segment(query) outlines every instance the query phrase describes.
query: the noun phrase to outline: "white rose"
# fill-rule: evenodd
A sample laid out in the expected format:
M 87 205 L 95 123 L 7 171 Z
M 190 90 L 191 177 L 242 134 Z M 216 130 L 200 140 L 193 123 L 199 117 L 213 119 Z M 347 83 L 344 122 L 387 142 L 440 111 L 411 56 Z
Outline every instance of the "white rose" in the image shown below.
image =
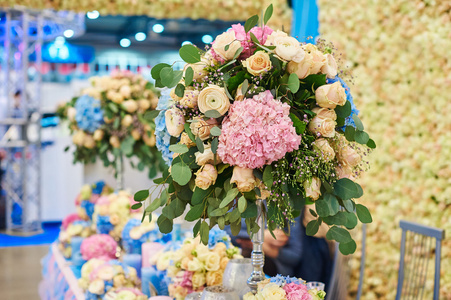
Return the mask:
M 299 41 L 292 37 L 278 37 L 274 39 L 274 44 L 276 47 L 274 51 L 278 57 L 285 61 L 293 61 L 297 63 L 301 62 L 304 58 L 305 54 L 304 51 L 300 45 Z
M 197 289 L 204 286 L 206 282 L 206 280 L 205 276 L 203 272 L 197 272 L 193 274 L 192 279 L 193 289 Z
M 291 73 L 295 73 L 298 77 L 299 79 L 303 79 L 307 77 L 307 76 L 311 74 L 311 70 L 313 65 L 313 60 L 311 55 L 310 54 L 306 54 L 303 60 L 302 59 L 299 63 L 292 61 L 290 61 L 287 66 L 287 72 Z
M 203 89 L 200 93 L 198 97 L 198 105 L 200 112 L 204 113 L 210 110 L 214 110 L 218 111 L 223 116 L 228 110 L 230 106 L 230 102 L 228 97 L 223 88 L 216 85 L 210 85 Z
M 97 275 L 100 279 L 105 280 L 112 280 L 115 274 L 114 270 L 112 266 L 103 266 L 97 273 Z
M 183 112 L 179 109 L 174 107 L 170 109 L 165 112 L 165 118 L 167 130 L 168 130 L 169 134 L 175 137 L 179 137 L 180 135 L 184 130 L 185 119 L 184 116 Z
M 74 120 L 75 122 L 76 113 L 76 109 L 73 107 L 69 107 L 67 110 L 67 116 L 69 120 L 73 122 Z
M 221 284 L 223 280 L 223 272 L 221 271 L 208 271 L 206 274 L 206 283 L 208 286 L 212 286 Z
M 234 56 L 237 50 L 241 47 L 241 43 L 236 39 L 235 32 L 232 30 L 228 30 L 227 32 L 221 33 L 223 34 L 217 36 L 215 40 L 212 44 L 212 48 L 218 56 L 219 55 L 222 59 L 227 60 L 231 60 Z M 228 48 L 226 51 L 225 48 L 228 44 Z
M 220 259 L 221 261 L 219 254 L 215 252 L 211 252 L 206 256 L 205 261 L 205 267 L 207 271 L 217 271 L 220 267 Z
M 333 78 L 337 75 L 337 71 L 338 67 L 334 57 L 332 54 L 327 54 L 325 55 L 326 59 L 326 63 L 322 66 L 321 71 L 321 73 L 326 74 L 328 78 Z
M 308 43 L 302 46 L 302 47 L 306 53 L 308 55 L 311 57 L 312 63 L 310 71 L 310 74 L 317 74 L 325 64 L 326 64 L 327 60 L 326 56 L 320 51 L 318 49 L 315 45 Z
M 187 270 L 193 272 L 194 272 L 203 271 L 201 270 L 205 267 L 204 266 L 200 261 L 198 258 L 194 257 L 191 261 L 189 261 L 187 266 L 188 266 Z
M 215 160 L 215 153 L 214 155 L 212 151 L 210 142 L 206 145 L 204 145 L 204 153 L 198 152 L 195 153 L 196 163 L 200 166 L 207 164 L 214 164 Z M 216 154 L 216 165 L 220 163 L 221 163 L 221 158 L 220 160 L 219 155 Z
M 164 270 L 166 270 L 169 266 L 171 260 L 173 256 L 173 252 L 169 251 L 171 252 L 168 252 L 162 253 L 158 259 L 156 265 L 157 269 L 161 271 Z
M 96 279 L 89 284 L 88 291 L 93 294 L 100 295 L 104 294 L 104 293 L 105 288 L 104 281 L 100 279 Z
M 347 101 L 346 97 L 346 93 L 340 82 L 337 82 L 320 86 L 315 92 L 315 97 L 319 107 L 333 109 L 337 106 L 343 106 Z
M 278 31 L 273 31 L 267 38 L 267 39 L 265 43 L 266 46 L 271 46 L 275 45 L 275 39 L 281 37 L 287 37 L 288 35 L 288 34 L 280 30 L 276 30 Z
M 286 293 L 284 289 L 280 288 L 277 284 L 273 283 L 270 283 L 266 285 L 261 292 L 263 299 L 279 300 L 283 300 L 286 299 Z

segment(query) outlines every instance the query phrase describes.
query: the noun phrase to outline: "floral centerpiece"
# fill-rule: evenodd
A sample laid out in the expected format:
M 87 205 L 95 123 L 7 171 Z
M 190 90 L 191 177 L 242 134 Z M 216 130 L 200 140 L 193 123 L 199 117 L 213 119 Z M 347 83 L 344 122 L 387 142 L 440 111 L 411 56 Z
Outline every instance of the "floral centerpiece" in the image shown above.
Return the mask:
M 324 291 L 320 291 L 316 289 L 308 289 L 304 281 L 288 276 L 286 277 L 278 275 L 277 276 L 266 280 L 258 284 L 258 291 L 255 295 L 251 292 L 244 295 L 243 300 L 306 300 L 323 300 L 326 294 Z
M 74 146 L 74 162 L 90 163 L 95 162 L 96 158 L 100 158 L 106 167 L 113 166 L 117 173 L 123 154 L 128 157 L 136 157 L 139 162 L 138 166 L 130 161 L 131 166 L 142 170 L 148 166 L 149 177 L 153 177 L 157 174 L 158 152 L 155 146 L 155 126 L 154 119 L 157 114 L 155 110 L 158 98 L 153 85 L 141 76 L 127 71 L 114 71 L 110 76 L 94 77 L 90 79 L 92 86 L 83 90 L 81 96 L 73 98 L 70 102 L 58 108 L 58 115 L 63 119 L 68 120 L 69 128 L 72 134 Z M 114 154 L 114 160 L 110 155 Z
M 106 194 L 110 194 L 113 190 L 103 181 L 99 181 L 91 185 L 86 184 L 82 188 L 78 196 L 76 197 L 75 202 L 77 210 L 78 215 L 82 218 L 86 220 L 91 220 L 94 212 L 94 207 L 97 201 L 101 195 Z
M 167 271 L 167 276 L 172 280 L 168 286 L 169 295 L 179 300 L 185 298 L 189 293 L 202 291 L 207 286 L 222 284 L 222 277 L 229 259 L 236 258 L 242 258 L 239 248 L 231 246 L 230 239 L 225 232 L 213 230 L 212 236 L 218 236 L 210 240 L 213 244 L 206 246 L 200 243 L 199 239 L 186 238 L 179 249 L 175 250 L 164 251 L 154 257 L 157 270 L 162 271 Z
M 110 291 L 114 291 L 125 288 L 137 288 L 141 285 L 135 269 L 124 264 L 116 260 L 112 260 L 106 261 L 95 257 L 84 264 L 81 270 L 81 277 L 78 281 L 79 285 L 85 293 L 86 300 L 93 300 L 104 299 L 104 295 Z
M 73 214 L 66 217 L 63 221 L 63 225 L 59 234 L 58 239 L 58 248 L 66 258 L 70 258 L 72 255 L 72 251 L 71 242 L 72 238 L 76 237 L 80 237 L 85 238 L 90 236 L 96 233 L 92 227 L 92 223 L 89 221 L 80 220 L 78 215 Z M 68 220 L 73 219 L 70 221 Z
M 109 234 L 118 240 L 121 237 L 122 231 L 125 225 L 128 221 L 132 213 L 132 206 L 133 200 L 131 195 L 128 191 L 122 190 L 117 193 L 113 193 L 106 196 L 100 197 L 96 204 L 94 209 L 93 222 L 96 227 L 97 233 Z
M 363 194 L 362 188 L 354 181 L 367 167 L 365 157 L 375 145 L 366 132 L 353 104 L 349 89 L 344 80 L 346 75 L 339 67 L 330 47 L 324 43 L 316 45 L 301 43 L 281 30 L 276 31 L 265 25 L 272 13 L 272 6 L 268 6 L 261 25 L 257 27 L 259 16 L 250 17 L 244 25 L 236 24 L 215 39 L 211 46 L 204 51 L 193 45 L 183 45 L 178 54 L 187 63 L 183 70 L 177 71 L 167 64 L 158 64 L 151 70 L 157 86 L 171 88 L 171 92 L 162 96 L 163 107 L 158 116 L 166 121 L 163 128 L 157 127 L 156 135 L 172 136 L 162 140 L 169 153 L 170 169 L 153 182 L 160 184 L 160 189 L 138 191 L 134 200 L 143 201 L 156 190 L 159 194 L 146 209 L 145 214 L 149 214 L 163 203 L 163 212 L 157 221 L 161 232 L 171 232 L 174 219 L 188 209 L 185 220 L 195 221 L 194 236 L 200 235 L 203 244 L 208 242 L 209 230 L 218 223 L 220 229 L 229 224 L 234 235 L 241 229 L 241 220 L 245 219 L 249 233 L 257 233 L 260 227 L 255 221 L 258 213 L 257 199 L 266 199 L 267 226 L 272 232 L 276 227 L 287 228 L 302 211 L 305 205 L 314 203 L 316 210 L 309 210 L 316 218 L 307 225 L 307 234 L 312 235 L 317 233 L 320 224 L 325 223 L 330 227 L 326 238 L 340 242 L 340 251 L 347 254 L 355 251 L 356 245 L 348 231 L 357 225 L 357 220 L 366 223 L 373 221 L 368 209 L 357 201 Z
M 116 258 L 117 248 L 118 245 L 114 238 L 109 235 L 105 234 L 95 234 L 83 240 L 81 247 L 81 254 L 84 260 L 89 260 L 95 258 L 99 258 L 107 260 Z
M 139 289 L 127 288 L 122 288 L 115 290 L 111 290 L 106 294 L 105 295 L 104 299 L 107 300 L 148 300 L 148 297 L 142 293 Z
M 123 229 L 122 234 L 122 245 L 126 253 L 141 254 L 142 250 L 141 251 L 142 244 L 148 241 L 156 241 L 161 234 L 156 226 L 156 222 L 157 221 L 153 220 L 149 222 L 147 218 L 141 222 L 141 220 L 135 218 L 131 218 L 126 224 Z

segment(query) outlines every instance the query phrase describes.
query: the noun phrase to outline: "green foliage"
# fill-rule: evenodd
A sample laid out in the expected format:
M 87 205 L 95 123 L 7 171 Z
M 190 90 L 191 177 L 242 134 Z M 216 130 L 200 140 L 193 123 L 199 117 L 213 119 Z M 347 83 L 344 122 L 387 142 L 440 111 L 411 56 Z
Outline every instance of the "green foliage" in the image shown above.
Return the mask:
M 270 4 L 267 8 L 265 12 L 263 20 L 264 20 L 264 24 L 268 24 L 267 23 L 271 17 L 273 13 L 273 4 Z
M 163 214 L 161 215 L 160 215 L 157 221 L 157 224 L 161 233 L 167 234 L 171 232 L 173 228 L 173 221 L 169 219 Z
M 212 128 L 211 127 L 210 134 L 213 136 L 220 136 L 221 134 L 221 129 L 218 127 L 216 126 Z
M 201 61 L 201 56 L 198 48 L 191 44 L 187 44 L 187 45 L 182 46 L 179 51 L 179 54 L 180 56 L 185 62 L 193 64 Z
M 183 154 L 188 152 L 189 150 L 187 146 L 183 144 L 174 144 L 169 146 L 169 150 L 175 153 Z
M 309 236 L 313 236 L 318 232 L 320 224 L 322 223 L 321 218 L 318 218 L 318 219 L 310 221 L 307 225 L 306 228 L 306 234 Z
M 172 164 L 172 169 L 171 173 L 174 180 L 176 182 L 181 185 L 186 185 L 190 180 L 192 176 L 192 173 L 190 167 L 185 164 L 182 163 Z
M 137 192 L 136 192 L 134 196 L 134 200 L 138 202 L 140 202 L 146 200 L 149 196 L 149 190 L 141 190 Z
M 259 17 L 256 15 L 255 15 L 251 17 L 245 22 L 244 28 L 246 33 L 250 31 L 252 28 L 258 24 Z
M 185 72 L 185 85 L 187 86 L 191 85 L 191 84 L 193 80 L 194 72 L 192 68 L 193 67 L 188 67 Z
M 160 73 L 163 68 L 172 67 L 168 64 L 164 63 L 160 63 L 151 68 L 151 74 L 152 78 L 156 80 L 160 79 Z
M 335 111 L 338 117 L 342 118 L 343 119 L 347 118 L 351 113 L 352 111 L 351 104 L 349 101 L 345 101 L 347 102 L 342 106 L 336 106 Z
M 306 128 L 306 126 L 307 124 L 299 119 L 294 113 L 290 113 L 290 117 L 296 130 L 296 134 L 300 135 L 304 133 Z
M 341 198 L 341 199 L 346 200 L 354 198 L 360 198 L 363 194 L 363 192 L 359 185 L 351 180 L 347 178 L 342 178 L 334 183 L 334 186 L 335 194 Z
M 221 114 L 216 110 L 210 110 L 206 111 L 204 115 L 208 118 L 217 118 L 221 117 Z
M 179 85 L 178 83 L 175 89 L 175 93 L 178 97 L 182 97 L 184 96 L 185 86 L 183 84 L 179 83 Z
M 357 204 L 356 207 L 357 216 L 362 223 L 371 223 L 372 221 L 372 217 L 368 209 L 364 206 L 360 204 Z
M 300 82 L 298 77 L 295 73 L 291 73 L 288 80 L 288 87 L 292 93 L 296 93 L 298 91 L 300 86 Z

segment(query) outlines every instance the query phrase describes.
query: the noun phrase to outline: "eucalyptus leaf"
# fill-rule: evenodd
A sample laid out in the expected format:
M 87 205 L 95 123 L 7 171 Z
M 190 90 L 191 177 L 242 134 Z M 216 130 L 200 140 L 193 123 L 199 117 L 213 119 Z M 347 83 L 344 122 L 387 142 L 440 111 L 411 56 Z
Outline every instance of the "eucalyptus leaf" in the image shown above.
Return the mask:
M 221 129 L 219 127 L 215 126 L 212 129 L 211 127 L 210 134 L 213 136 L 220 136 L 221 134 Z
M 156 80 L 160 79 L 160 73 L 162 69 L 168 67 L 172 67 L 168 64 L 164 63 L 160 63 L 151 68 L 151 74 L 152 78 Z
M 367 146 L 372 149 L 375 149 L 376 148 L 376 144 L 374 140 L 370 139 L 369 139 L 367 143 Z
M 185 217 L 185 220 L 190 221 L 194 221 L 200 218 L 201 217 L 205 207 L 203 203 L 202 203 L 192 207 L 188 212 Z
M 328 231 L 326 235 L 326 238 L 329 240 L 334 240 L 340 243 L 347 243 L 353 240 L 350 234 L 346 229 L 336 226 L 332 226 Z
M 200 228 L 200 232 L 201 240 L 204 245 L 206 245 L 208 244 L 209 236 L 209 226 L 205 220 L 201 222 Z
M 288 87 L 292 93 L 296 93 L 299 89 L 300 85 L 300 82 L 298 77 L 295 73 L 291 73 L 293 74 L 290 74 L 287 85 L 288 85 Z
M 132 210 L 136 210 L 142 207 L 142 203 L 136 203 L 135 205 L 134 203 L 131 207 Z
M 174 144 L 169 146 L 169 150 L 175 153 L 177 153 L 181 154 L 185 153 L 189 151 L 188 147 L 184 144 Z
M 217 150 L 219 142 L 218 138 L 214 138 L 211 143 L 211 150 L 213 154 L 216 154 L 217 152 Z M 219 171 L 218 169 L 218 174 L 220 174 Z M 216 160 L 216 157 L 215 158 Z
M 347 178 L 342 178 L 335 182 L 334 185 L 335 194 L 341 198 L 342 200 L 346 200 L 354 198 L 359 198 L 361 195 L 361 189 L 351 180 Z
M 359 117 L 355 114 L 354 114 L 352 118 L 353 118 L 357 130 L 362 131 L 364 130 L 364 126 Z
M 203 153 L 204 151 L 204 145 L 202 140 L 197 136 L 196 137 L 195 141 L 197 146 L 197 147 L 199 151 L 199 152 Z
M 273 184 L 274 179 L 273 178 L 272 171 L 272 167 L 271 165 L 267 165 L 264 170 L 263 173 L 263 182 L 267 188 L 271 188 Z
M 347 100 L 343 106 L 336 106 L 335 111 L 338 117 L 340 117 L 344 119 L 348 117 L 351 113 L 352 109 L 351 107 L 351 103 L 348 101 Z
M 306 227 L 306 234 L 309 236 L 314 236 L 318 231 L 321 224 L 321 219 L 319 218 L 314 220 L 313 220 L 308 223 Z
M 179 54 L 180 56 L 185 62 L 193 64 L 201 61 L 201 56 L 198 48 L 191 44 L 187 44 L 187 45 L 182 46 L 179 51 Z
M 134 196 L 134 200 L 138 202 L 140 202 L 146 200 L 149 196 L 149 190 L 141 190 L 137 192 L 136 192 Z
M 170 220 L 162 214 L 163 215 L 160 215 L 157 221 L 158 227 L 161 233 L 167 234 L 171 232 L 173 228 L 173 224 L 172 220 Z
M 169 87 L 171 84 L 174 78 L 174 72 L 172 68 L 170 67 L 166 67 L 162 69 L 160 73 L 160 78 L 163 85 Z
M 357 130 L 355 133 L 355 141 L 359 143 L 360 144 L 366 145 L 367 144 L 369 140 L 369 136 L 366 132 Z
M 184 96 L 185 86 L 183 84 L 179 83 L 179 85 L 178 83 L 175 89 L 175 93 L 178 97 L 182 97 Z
M 191 84 L 193 80 L 194 75 L 194 71 L 193 71 L 192 67 L 188 67 L 185 72 L 185 85 L 187 86 L 191 85 Z
M 242 95 L 245 95 L 248 89 L 249 85 L 249 83 L 247 79 L 245 79 L 242 84 L 241 87 L 241 91 Z
M 360 204 L 357 204 L 356 207 L 356 212 L 359 219 L 362 223 L 371 223 L 372 221 L 372 217 L 368 209 L 364 206 Z
M 191 170 L 186 164 L 180 163 L 176 163 L 178 164 L 172 165 L 171 174 L 173 178 L 174 181 L 181 185 L 185 185 L 191 180 L 192 174 Z
M 196 223 L 193 228 L 193 236 L 196 237 L 197 237 L 197 236 L 199 233 L 200 227 L 202 220 L 199 219 Z
M 355 141 L 355 135 L 356 131 L 354 127 L 350 126 L 346 126 L 345 131 L 345 136 L 348 141 Z
M 244 196 L 241 196 L 238 200 L 238 209 L 240 213 L 242 213 L 246 210 L 247 206 L 247 202 Z
M 339 250 L 343 255 L 347 255 L 352 254 L 356 251 L 357 246 L 355 241 L 353 240 L 349 241 L 351 242 L 343 243 L 339 243 Z
M 259 18 L 258 15 L 255 15 L 251 17 L 245 22 L 244 28 L 246 33 L 250 31 L 253 27 L 257 25 L 258 23 Z
M 217 110 L 209 110 L 207 111 L 206 111 L 204 115 L 208 118 L 218 118 L 222 116 Z
M 267 8 L 265 12 L 263 20 L 264 20 L 264 21 L 265 26 L 271 17 L 273 13 L 273 4 L 270 4 Z
M 222 208 L 226 207 L 229 203 L 233 201 L 238 194 L 239 192 L 237 188 L 232 188 L 227 192 L 226 196 L 221 202 L 219 206 L 221 208 Z

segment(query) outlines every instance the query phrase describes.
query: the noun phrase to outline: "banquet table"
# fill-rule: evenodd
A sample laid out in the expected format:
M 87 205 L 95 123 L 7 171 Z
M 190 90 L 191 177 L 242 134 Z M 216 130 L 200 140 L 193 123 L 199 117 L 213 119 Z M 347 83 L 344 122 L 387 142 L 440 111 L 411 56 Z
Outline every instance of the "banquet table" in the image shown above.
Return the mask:
M 71 262 L 65 259 L 55 243 L 50 246 L 49 253 L 41 260 L 43 278 L 39 285 L 39 294 L 41 300 L 85 300 L 84 293 L 78 285 L 77 279 L 80 277 L 80 270 L 72 265 Z

